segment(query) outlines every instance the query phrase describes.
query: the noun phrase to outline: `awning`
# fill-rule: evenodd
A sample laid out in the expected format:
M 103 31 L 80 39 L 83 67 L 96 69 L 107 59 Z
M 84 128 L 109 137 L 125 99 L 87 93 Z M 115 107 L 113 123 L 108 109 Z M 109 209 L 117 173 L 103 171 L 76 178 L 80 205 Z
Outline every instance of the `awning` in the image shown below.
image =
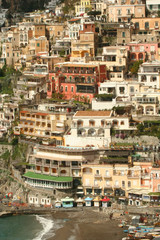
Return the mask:
M 110 199 L 105 196 L 104 199 L 100 200 L 103 202 L 108 202 L 112 200 Z
M 57 123 L 56 126 L 59 127 L 64 127 L 64 124 L 62 123 Z

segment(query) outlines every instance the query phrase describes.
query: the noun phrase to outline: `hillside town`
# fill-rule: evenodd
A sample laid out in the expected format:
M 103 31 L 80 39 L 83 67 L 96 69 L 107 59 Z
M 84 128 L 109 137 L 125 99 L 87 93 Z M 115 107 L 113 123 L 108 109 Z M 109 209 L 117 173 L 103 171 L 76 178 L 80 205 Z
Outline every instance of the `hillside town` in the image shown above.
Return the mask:
M 42 10 L 37 9 L 33 12 L 14 13 L 4 7 L 1 2 L 0 15 L 0 160 L 0 198 L 2 203 L 10 204 L 10 201 L 37 206 L 73 207 L 73 202 L 80 206 L 108 206 L 113 203 L 131 206 L 158 206 L 160 202 L 160 43 L 160 2 L 153 0 L 78 0 L 70 4 L 63 1 L 52 0 L 43 6 Z

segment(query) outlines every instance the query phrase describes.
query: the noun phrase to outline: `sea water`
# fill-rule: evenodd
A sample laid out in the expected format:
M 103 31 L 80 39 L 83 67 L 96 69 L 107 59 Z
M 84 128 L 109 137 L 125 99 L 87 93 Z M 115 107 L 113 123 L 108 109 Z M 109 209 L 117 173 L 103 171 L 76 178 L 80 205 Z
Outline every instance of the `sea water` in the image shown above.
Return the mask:
M 12 216 L 8 217 L 0 218 L 0 240 L 45 240 L 55 235 L 55 230 L 63 226 L 63 221 L 61 220 L 54 220 L 49 216 L 28 215 L 18 215 L 16 216 Z

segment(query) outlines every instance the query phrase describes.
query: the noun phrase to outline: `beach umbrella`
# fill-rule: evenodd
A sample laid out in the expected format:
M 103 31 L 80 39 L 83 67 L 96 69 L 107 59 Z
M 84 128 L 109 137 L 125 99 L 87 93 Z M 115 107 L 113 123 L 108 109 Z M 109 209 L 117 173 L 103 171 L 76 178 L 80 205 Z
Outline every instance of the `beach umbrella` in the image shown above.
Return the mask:
M 107 202 L 111 201 L 109 198 L 108 199 L 106 195 L 101 201 L 103 202 Z

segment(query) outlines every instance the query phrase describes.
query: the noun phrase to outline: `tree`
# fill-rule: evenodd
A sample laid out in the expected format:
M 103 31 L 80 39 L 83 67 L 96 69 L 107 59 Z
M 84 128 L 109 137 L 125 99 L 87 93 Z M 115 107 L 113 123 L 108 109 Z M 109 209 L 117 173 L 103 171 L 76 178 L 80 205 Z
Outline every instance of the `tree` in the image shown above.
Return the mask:
M 87 13 L 89 16 L 93 16 L 95 21 L 97 15 L 101 15 L 101 11 L 91 11 Z
M 143 62 L 141 59 L 140 61 L 136 61 L 132 63 L 129 67 L 129 70 L 133 76 L 135 73 L 137 75 L 139 68 L 139 67 Z

